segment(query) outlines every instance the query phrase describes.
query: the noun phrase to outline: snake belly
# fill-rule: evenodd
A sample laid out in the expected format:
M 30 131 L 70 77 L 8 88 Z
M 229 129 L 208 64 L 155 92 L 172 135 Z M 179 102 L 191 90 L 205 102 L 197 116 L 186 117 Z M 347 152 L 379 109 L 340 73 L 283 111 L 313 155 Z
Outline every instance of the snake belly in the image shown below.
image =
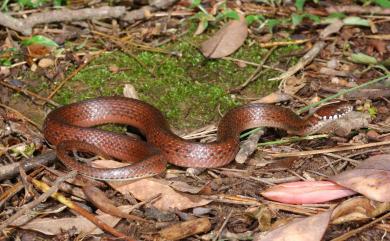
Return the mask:
M 139 100 L 123 97 L 100 97 L 63 106 L 50 112 L 44 122 L 43 131 L 45 138 L 56 147 L 58 158 L 68 167 L 77 171 L 81 174 L 95 179 L 106 180 L 123 180 L 141 178 L 155 175 L 164 171 L 167 162 L 182 167 L 196 167 L 207 168 L 224 166 L 233 160 L 239 148 L 239 137 L 241 132 L 248 129 L 258 127 L 272 127 L 287 130 L 290 134 L 303 135 L 312 134 L 328 123 L 344 115 L 352 110 L 351 106 L 345 102 L 320 108 L 316 113 L 306 118 L 301 118 L 289 109 L 277 106 L 265 104 L 246 104 L 233 109 L 225 114 L 219 123 L 217 133 L 217 141 L 210 143 L 201 143 L 185 140 L 176 135 L 170 130 L 169 125 L 161 112 L 151 105 Z M 105 157 L 110 157 L 131 163 L 133 164 L 117 168 L 95 168 L 85 164 L 81 164 L 68 154 L 73 150 L 92 152 Z M 147 141 L 142 141 L 126 135 L 102 130 L 93 127 L 109 123 L 122 124 L 135 127 L 144 135 Z

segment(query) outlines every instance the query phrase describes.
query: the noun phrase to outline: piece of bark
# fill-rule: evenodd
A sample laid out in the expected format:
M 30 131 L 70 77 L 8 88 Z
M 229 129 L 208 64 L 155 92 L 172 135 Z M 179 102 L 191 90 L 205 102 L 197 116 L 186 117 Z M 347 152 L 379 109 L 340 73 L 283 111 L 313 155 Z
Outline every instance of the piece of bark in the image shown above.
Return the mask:
M 38 156 L 34 157 L 29 161 L 27 161 L 24 165 L 24 169 L 25 171 L 29 171 L 39 166 L 43 165 L 47 165 L 51 163 L 56 159 L 56 155 L 55 151 L 49 151 L 47 152 L 42 154 Z M 14 163 L 0 167 L 0 180 L 5 180 L 13 177 L 19 174 L 19 163 Z
M 4 26 L 17 31 L 25 35 L 32 35 L 32 29 L 35 25 L 39 24 L 55 22 L 74 21 L 89 19 L 117 18 L 126 13 L 126 9 L 122 6 L 116 7 L 112 7 L 104 6 L 106 7 L 94 8 L 88 8 L 77 10 L 70 10 L 66 8 L 60 10 L 56 10 L 52 11 L 33 14 L 23 20 L 20 20 L 4 13 L 0 12 L 0 25 Z

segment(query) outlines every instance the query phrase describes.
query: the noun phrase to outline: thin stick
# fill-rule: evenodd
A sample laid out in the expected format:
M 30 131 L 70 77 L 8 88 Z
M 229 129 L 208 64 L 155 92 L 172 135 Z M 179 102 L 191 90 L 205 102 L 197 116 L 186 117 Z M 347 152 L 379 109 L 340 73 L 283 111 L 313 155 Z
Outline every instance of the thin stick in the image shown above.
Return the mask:
M 44 101 L 46 103 L 50 103 L 52 105 L 56 107 L 57 107 L 61 106 L 57 103 L 47 98 L 41 96 L 26 89 L 22 89 L 18 87 L 14 86 L 3 81 L 0 81 L 0 84 L 16 91 L 24 94 L 31 97 Z
M 224 221 L 222 225 L 218 231 L 213 239 L 213 241 L 216 241 L 218 239 L 227 223 L 229 220 L 233 212 L 233 210 L 231 210 L 228 215 Z
M 76 74 L 95 58 L 97 56 L 93 56 L 91 59 L 87 59 L 80 65 L 69 75 L 60 82 L 56 87 L 49 95 L 47 98 L 48 99 L 52 99 L 52 98 L 64 84 L 74 77 Z
M 307 106 L 297 111 L 298 114 L 302 113 L 310 109 L 311 108 L 319 106 L 319 105 L 331 100 L 339 97 L 343 95 L 357 90 L 368 86 L 390 77 L 390 75 L 385 75 L 378 78 L 372 80 L 363 84 L 347 89 L 340 90 L 339 92 L 333 95 L 327 97 L 323 99 L 322 100 Z
M 379 146 L 384 145 L 390 145 L 390 141 L 384 141 L 382 142 L 370 143 L 366 144 L 356 145 L 353 146 L 339 147 L 332 148 L 319 150 L 303 151 L 286 153 L 278 153 L 268 154 L 274 158 L 291 157 L 301 156 L 314 155 L 328 153 L 344 151 L 350 150 L 354 150 Z
M 34 207 L 45 201 L 48 198 L 57 191 L 60 184 L 68 179 L 73 178 L 75 177 L 77 173 L 76 171 L 73 171 L 69 173 L 68 174 L 58 178 L 54 183 L 52 187 L 51 187 L 44 193 L 36 199 L 33 201 L 25 205 L 17 212 L 12 216 L 3 222 L 0 226 L 0 232 L 1 232 L 10 224 L 18 218 L 24 214 L 29 211 Z
M 57 192 L 53 192 L 50 196 L 65 205 L 84 217 L 94 224 L 99 228 L 104 231 L 108 232 L 114 236 L 121 238 L 128 241 L 135 241 L 135 240 L 118 231 L 114 228 L 108 225 L 104 222 L 99 219 L 92 214 L 87 211 L 79 205 L 73 202 L 72 201 L 61 194 Z M 51 189 L 46 183 L 39 181 L 35 179 L 32 179 L 32 183 L 33 183 L 35 187 L 36 187 L 42 190 L 40 191 L 46 192 Z M 74 171 L 70 172 L 73 173 Z
M 269 50 L 259 64 L 256 69 L 252 74 L 244 83 L 230 91 L 231 92 L 236 92 L 240 91 L 246 87 L 247 85 L 255 80 L 259 77 L 258 74 L 263 68 L 263 66 L 270 56 L 274 51 L 277 47 L 275 46 Z
M 336 238 L 331 240 L 332 241 L 342 241 L 346 240 L 351 237 L 354 236 L 359 233 L 366 229 L 367 229 L 371 227 L 377 223 L 389 217 L 390 217 L 390 212 L 386 214 L 377 219 L 373 220 L 373 221 L 358 228 L 350 231 Z
M 27 117 L 20 112 L 13 108 L 8 106 L 1 103 L 0 102 L 0 106 L 6 109 L 16 113 L 17 114 L 24 120 L 31 124 L 35 127 L 40 131 L 41 131 L 40 126 L 38 124 Z

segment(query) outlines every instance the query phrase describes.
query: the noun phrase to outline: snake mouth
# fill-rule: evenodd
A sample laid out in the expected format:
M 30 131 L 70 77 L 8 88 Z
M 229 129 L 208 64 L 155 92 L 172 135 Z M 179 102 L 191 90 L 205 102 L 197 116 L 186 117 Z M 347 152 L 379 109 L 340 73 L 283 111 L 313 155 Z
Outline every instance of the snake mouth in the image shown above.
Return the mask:
M 339 108 L 338 108 L 334 114 L 329 116 L 320 116 L 320 121 L 333 121 L 339 119 L 343 117 L 349 113 L 352 112 L 353 108 L 352 106 L 345 106 L 347 107 Z
M 353 107 L 349 104 L 346 102 L 340 102 L 342 103 L 331 104 L 320 108 L 308 119 L 309 123 L 311 123 L 310 133 L 318 132 L 320 130 L 325 126 L 331 123 L 344 117 L 349 113 L 353 111 Z

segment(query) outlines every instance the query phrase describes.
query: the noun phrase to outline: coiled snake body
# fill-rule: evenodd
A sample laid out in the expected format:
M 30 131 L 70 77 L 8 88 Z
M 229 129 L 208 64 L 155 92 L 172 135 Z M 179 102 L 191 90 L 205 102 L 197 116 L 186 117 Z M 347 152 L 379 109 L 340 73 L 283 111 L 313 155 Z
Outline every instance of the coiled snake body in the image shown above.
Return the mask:
M 228 112 L 221 120 L 218 127 L 217 138 L 215 142 L 205 144 L 184 140 L 173 133 L 163 115 L 159 110 L 148 104 L 138 100 L 122 97 L 101 97 L 63 106 L 49 113 L 44 123 L 44 136 L 50 143 L 56 146 L 58 157 L 65 165 L 89 177 L 104 180 L 121 180 L 138 178 L 155 175 L 165 170 L 166 162 L 183 167 L 220 167 L 226 165 L 234 159 L 239 147 L 239 136 L 242 131 L 256 127 L 273 127 L 287 130 L 290 134 L 305 135 L 316 132 L 324 125 L 342 116 L 353 109 L 346 103 L 321 107 L 315 114 L 303 119 L 288 109 L 276 106 L 263 104 L 249 104 L 238 107 Z M 93 152 L 103 156 L 108 156 L 134 163 L 128 166 L 117 168 L 95 168 L 78 162 L 69 156 L 69 151 L 73 150 Z M 138 128 L 146 138 L 148 142 L 141 141 L 128 136 L 98 129 L 91 127 L 109 123 L 125 124 Z

